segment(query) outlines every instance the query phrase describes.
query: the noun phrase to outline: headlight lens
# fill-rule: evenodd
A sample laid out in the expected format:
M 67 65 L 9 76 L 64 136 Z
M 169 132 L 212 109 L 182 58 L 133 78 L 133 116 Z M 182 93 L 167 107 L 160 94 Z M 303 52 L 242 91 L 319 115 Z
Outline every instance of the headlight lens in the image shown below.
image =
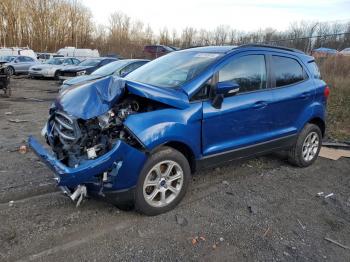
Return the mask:
M 77 76 L 85 75 L 86 73 L 86 72 L 84 69 L 83 71 L 79 71 L 77 72 Z

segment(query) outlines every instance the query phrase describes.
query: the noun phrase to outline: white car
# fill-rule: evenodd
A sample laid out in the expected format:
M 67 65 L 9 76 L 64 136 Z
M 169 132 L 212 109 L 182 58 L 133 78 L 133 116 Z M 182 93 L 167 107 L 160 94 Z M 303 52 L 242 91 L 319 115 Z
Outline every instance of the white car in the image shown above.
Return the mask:
M 0 56 L 23 56 L 30 57 L 34 59 L 37 59 L 35 54 L 34 51 L 28 48 L 10 47 L 6 48 L 0 48 Z
M 29 68 L 29 76 L 33 78 L 53 78 L 58 79 L 59 74 L 59 70 L 63 68 L 64 66 L 69 65 L 71 66 L 78 65 L 81 61 L 76 58 L 72 57 L 57 57 L 48 60 L 45 62 L 41 64 L 35 65 Z
M 350 56 L 350 48 L 346 48 L 344 49 L 339 53 L 342 55 L 346 56 Z

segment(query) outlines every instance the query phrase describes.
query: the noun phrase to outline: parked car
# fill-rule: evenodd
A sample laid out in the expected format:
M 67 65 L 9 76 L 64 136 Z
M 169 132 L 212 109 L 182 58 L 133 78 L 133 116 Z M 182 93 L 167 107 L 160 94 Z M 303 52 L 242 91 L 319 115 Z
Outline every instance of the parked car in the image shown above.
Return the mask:
M 0 61 L 0 90 L 2 90 L 5 96 L 11 96 L 11 89 L 9 85 L 10 81 L 10 77 L 8 73 L 7 68 L 5 65 L 6 61 Z
M 321 57 L 334 56 L 338 54 L 338 51 L 335 49 L 320 47 L 322 48 L 319 48 L 312 50 L 311 54 L 315 57 Z
M 0 48 L 0 56 L 27 56 L 36 59 L 36 55 L 33 50 L 32 50 L 28 48 L 13 47 L 10 47 L 6 48 Z
M 171 52 L 176 51 L 175 49 L 164 45 L 147 45 L 146 47 L 145 45 L 143 52 L 145 57 L 149 59 L 154 59 L 162 56 Z
M 37 55 L 37 60 L 41 62 L 45 62 L 53 58 L 58 57 L 65 57 L 62 55 L 58 55 L 55 53 L 36 53 Z
M 112 62 L 119 60 L 115 58 L 105 57 L 106 58 L 100 57 L 102 58 L 95 58 L 87 59 L 82 62 L 76 66 L 66 67 L 60 71 L 59 79 L 61 83 L 65 80 L 73 78 L 77 76 L 85 75 L 89 75 L 97 69 Z
M 7 69 L 10 76 L 16 74 L 27 74 L 31 66 L 40 64 L 39 61 L 31 57 L 25 56 L 5 56 L 4 55 L 3 60 L 8 60 L 8 62 L 4 65 L 7 66 Z
M 29 68 L 29 76 L 33 78 L 53 78 L 58 79 L 59 73 L 59 71 L 65 67 L 66 66 L 71 66 L 78 65 L 81 61 L 75 58 L 67 57 L 55 57 L 57 58 L 52 58 L 41 64 L 34 65 Z
M 340 54 L 346 56 L 350 56 L 350 48 L 346 48 L 341 51 L 340 50 Z
M 87 82 L 99 79 L 108 76 L 113 75 L 121 77 L 124 77 L 130 73 L 150 61 L 149 60 L 141 59 L 123 59 L 125 60 L 120 60 L 112 62 L 100 68 L 93 72 L 89 75 L 78 76 L 68 80 L 65 80 L 59 90 L 63 90 L 73 85 L 81 84 Z
M 81 59 L 85 59 L 95 57 L 100 57 L 99 52 L 98 50 L 94 49 L 95 50 L 89 49 L 83 49 L 72 47 L 64 47 L 66 48 L 62 48 L 57 51 L 57 55 L 67 56 L 72 57 L 80 58 Z
M 210 167 L 236 159 L 255 156 L 279 150 L 287 150 L 290 163 L 300 167 L 305 167 L 313 164 L 319 154 L 325 129 L 325 113 L 329 89 L 322 79 L 314 59 L 300 51 L 281 47 L 258 45 L 245 45 L 237 47 L 228 46 L 193 48 L 172 53 L 150 62 L 131 73 L 125 78 L 106 77 L 90 83 L 70 88 L 61 93 L 49 111 L 50 115 L 43 133 L 53 152 L 48 151 L 33 137 L 29 137 L 29 145 L 53 171 L 59 185 L 74 199 L 85 196 L 86 190 L 89 195 L 98 195 L 114 201 L 123 206 L 132 201 L 139 212 L 149 215 L 155 215 L 171 210 L 181 201 L 191 180 L 191 174 L 202 167 Z

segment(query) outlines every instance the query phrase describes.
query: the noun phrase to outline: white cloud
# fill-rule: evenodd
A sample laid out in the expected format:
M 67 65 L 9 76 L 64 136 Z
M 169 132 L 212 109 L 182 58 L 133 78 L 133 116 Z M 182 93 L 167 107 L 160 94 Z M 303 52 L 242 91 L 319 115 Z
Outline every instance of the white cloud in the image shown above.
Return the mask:
M 198 28 L 212 29 L 219 25 L 228 25 L 236 29 L 245 31 L 256 30 L 260 28 L 272 27 L 281 30 L 286 29 L 291 22 L 303 20 L 331 21 L 338 20 L 350 19 L 350 1 L 332 0 L 334 1 L 320 0 L 295 0 L 291 1 L 273 0 L 262 1 L 254 0 L 247 0 L 243 1 L 233 0 L 206 0 L 202 1 L 198 0 L 182 0 L 172 1 L 156 0 L 152 1 L 142 0 L 129 0 L 125 1 L 105 0 L 82 0 L 82 3 L 90 8 L 94 16 L 95 23 L 107 24 L 109 15 L 115 11 L 119 11 L 123 12 L 132 18 L 140 20 L 146 24 L 149 24 L 156 32 L 160 29 L 166 26 L 170 30 L 175 29 L 179 31 L 187 26 Z

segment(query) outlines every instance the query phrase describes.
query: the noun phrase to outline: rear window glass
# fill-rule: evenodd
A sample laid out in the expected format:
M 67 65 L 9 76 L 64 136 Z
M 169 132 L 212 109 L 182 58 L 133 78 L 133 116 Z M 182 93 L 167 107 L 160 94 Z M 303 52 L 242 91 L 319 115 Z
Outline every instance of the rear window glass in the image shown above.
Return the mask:
M 272 65 L 273 69 L 272 69 L 275 75 L 276 85 L 276 87 L 279 87 L 293 84 L 299 82 L 300 82 L 307 78 L 307 77 L 302 67 L 297 60 L 290 58 L 278 56 L 272 56 Z
M 309 69 L 310 69 L 312 74 L 314 78 L 321 79 L 321 75 L 318 67 L 316 63 L 315 62 L 315 61 L 311 62 L 309 64 Z

